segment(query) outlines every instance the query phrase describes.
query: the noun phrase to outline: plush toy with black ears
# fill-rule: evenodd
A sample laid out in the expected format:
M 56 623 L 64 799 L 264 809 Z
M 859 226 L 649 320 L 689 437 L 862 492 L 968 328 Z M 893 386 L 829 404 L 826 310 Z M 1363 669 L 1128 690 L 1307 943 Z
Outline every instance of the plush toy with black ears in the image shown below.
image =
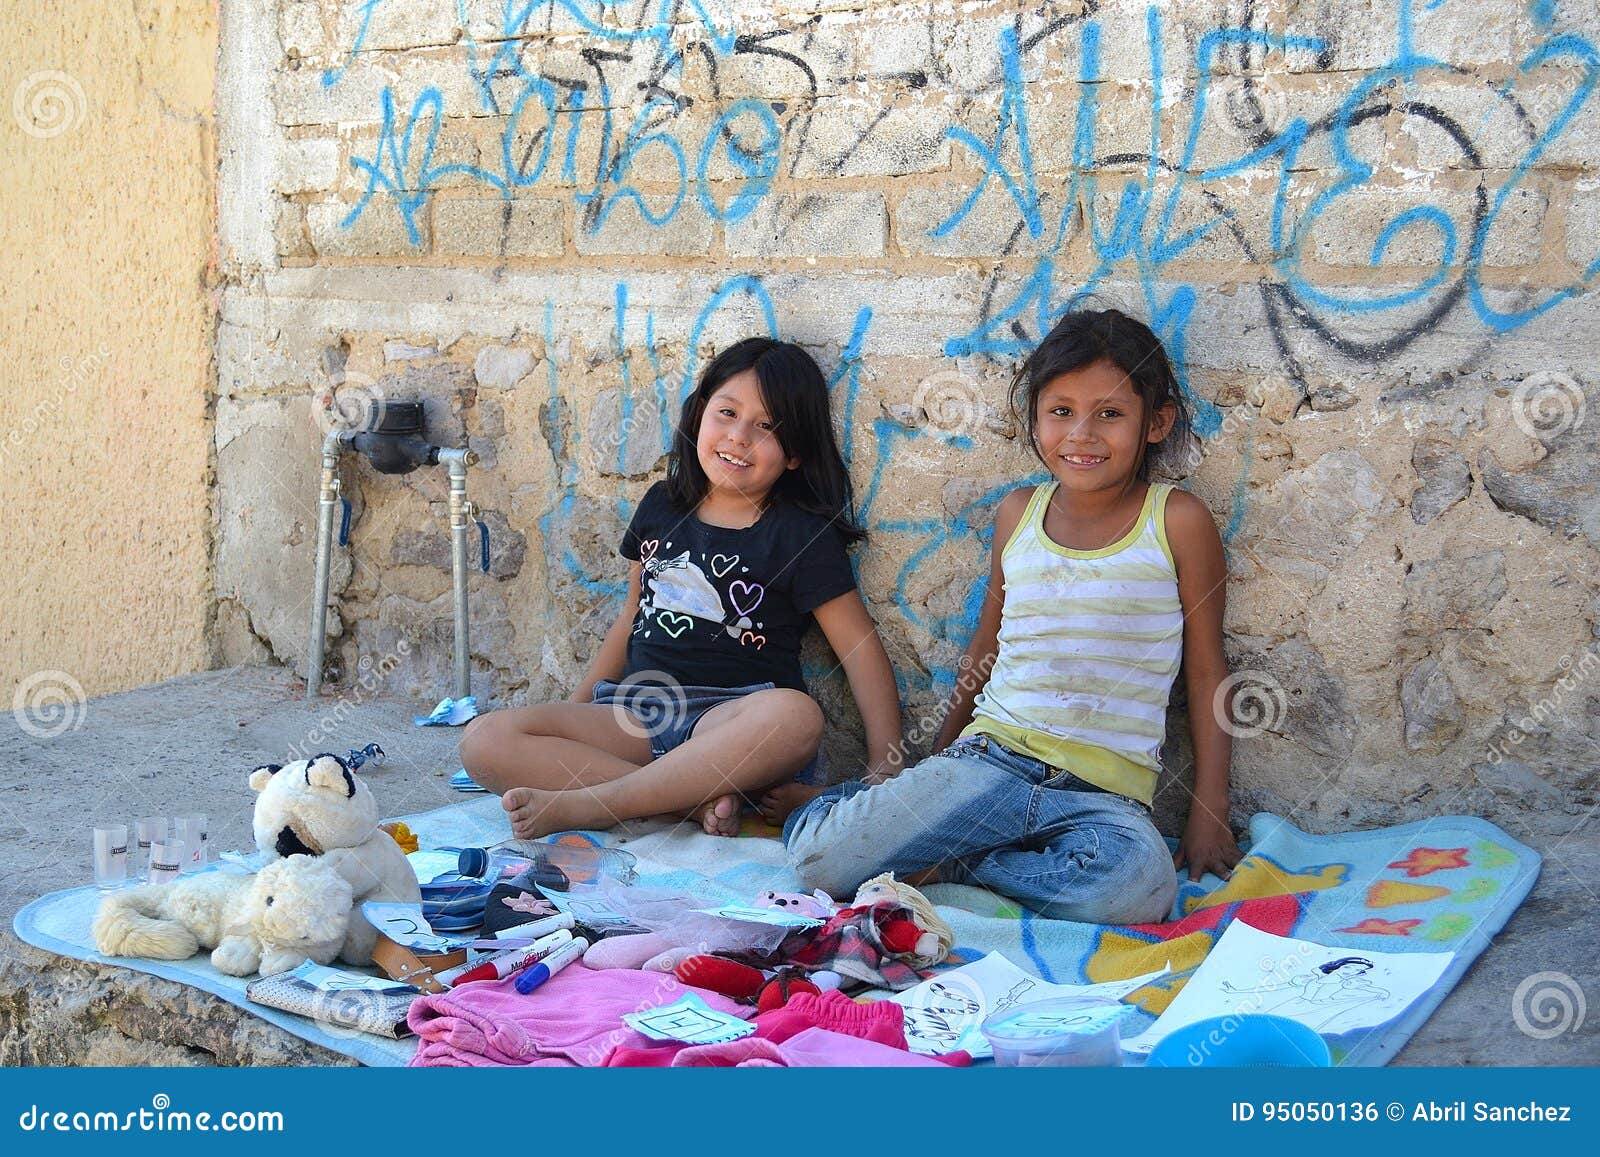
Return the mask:
M 352 909 L 347 933 L 338 957 L 349 964 L 369 964 L 378 933 L 359 911 L 367 900 L 421 904 L 420 888 L 413 869 L 393 837 L 378 827 L 378 808 L 371 791 L 337 755 L 322 752 L 305 761 L 257 767 L 248 782 L 257 793 L 253 825 L 258 850 L 276 858 L 299 854 L 325 857 L 351 886 Z

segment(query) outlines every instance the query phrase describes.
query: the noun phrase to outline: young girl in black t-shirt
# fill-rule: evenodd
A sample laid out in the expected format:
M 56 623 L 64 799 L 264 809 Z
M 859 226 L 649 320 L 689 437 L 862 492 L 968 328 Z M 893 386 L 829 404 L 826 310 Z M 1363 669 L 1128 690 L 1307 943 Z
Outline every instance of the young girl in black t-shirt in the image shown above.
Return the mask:
M 462 738 L 461 761 L 476 782 L 501 794 L 516 836 L 530 838 L 565 830 L 601 829 L 632 818 L 687 813 L 713 835 L 733 835 L 738 827 L 743 798 L 813 768 L 825 720 L 805 689 L 799 665 L 800 636 L 814 618 L 844 667 L 865 723 L 870 777 L 886 775 L 901 732 L 898 696 L 889 660 L 858 592 L 844 547 L 865 536 L 851 516 L 851 484 L 833 434 L 826 383 L 814 360 L 797 345 L 753 337 L 734 345 L 710 362 L 682 411 L 669 459 L 668 478 L 646 492 L 623 539 L 621 553 L 632 562 L 628 591 L 620 614 L 570 701 L 494 712 L 472 721 Z

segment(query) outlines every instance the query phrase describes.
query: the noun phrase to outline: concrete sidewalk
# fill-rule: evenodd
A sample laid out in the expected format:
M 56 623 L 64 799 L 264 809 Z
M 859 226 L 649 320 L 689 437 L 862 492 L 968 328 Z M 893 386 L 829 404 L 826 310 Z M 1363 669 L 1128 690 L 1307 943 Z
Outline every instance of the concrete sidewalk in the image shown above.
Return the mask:
M 254 796 L 245 782 L 249 769 L 263 762 L 279 762 L 337 709 L 344 721 L 314 749 L 339 751 L 377 741 L 389 756 L 382 766 L 364 773 L 386 816 L 424 810 L 463 799 L 446 784 L 457 763 L 458 729 L 415 728 L 410 719 L 433 705 L 389 699 L 339 700 L 336 687 L 315 704 L 301 699 L 300 681 L 285 669 L 264 667 L 202 673 L 81 704 L 82 726 L 46 741 L 23 733 L 10 715 L 0 716 L 0 944 L 0 1063 L 49 1065 L 340 1064 L 350 1063 L 206 993 L 131 970 L 70 961 L 19 943 L 9 929 L 15 910 L 46 891 L 91 882 L 89 829 L 95 822 L 203 811 L 215 849 L 252 849 L 250 822 Z M 1519 1031 L 1512 1017 L 1512 994 L 1525 977 L 1547 971 L 1566 973 L 1592 998 L 1600 998 L 1600 974 L 1593 951 L 1600 940 L 1600 850 L 1594 825 L 1575 829 L 1574 817 L 1529 815 L 1527 829 L 1510 833 L 1546 855 L 1542 879 L 1495 943 L 1402 1053 L 1397 1063 L 1413 1065 L 1591 1065 L 1600 1063 L 1599 1009 L 1574 1031 L 1543 1041 Z

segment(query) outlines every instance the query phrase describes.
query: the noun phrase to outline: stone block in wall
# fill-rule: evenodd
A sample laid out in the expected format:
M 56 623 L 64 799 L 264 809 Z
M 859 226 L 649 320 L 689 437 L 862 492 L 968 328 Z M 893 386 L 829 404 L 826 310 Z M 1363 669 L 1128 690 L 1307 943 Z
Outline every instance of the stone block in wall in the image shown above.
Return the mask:
M 456 4 L 431 2 L 345 4 L 340 6 L 337 25 L 337 43 L 347 52 L 359 41 L 362 51 L 391 50 L 453 44 L 461 34 Z
M 1460 696 L 1453 681 L 1437 657 L 1428 656 L 1412 667 L 1401 680 L 1400 698 L 1404 722 L 1403 735 L 1407 749 L 1414 752 L 1439 752 L 1462 731 L 1463 711 Z
M 887 234 L 887 213 L 882 195 L 874 192 L 848 192 L 844 193 L 793 193 L 768 197 L 750 216 L 727 227 L 727 247 L 730 255 L 741 257 L 824 256 L 876 257 L 884 254 Z
M 953 24 L 926 16 L 920 6 L 908 5 L 880 6 L 871 11 L 871 18 L 859 21 L 854 28 L 857 39 L 856 58 L 858 67 L 864 75 L 874 80 L 900 81 L 917 88 L 927 84 L 937 67 L 936 53 L 947 45 L 954 30 Z
M 951 257 L 997 258 L 1003 255 L 1034 256 L 1054 251 L 1059 243 L 1066 243 L 1077 231 L 1078 213 L 1068 212 L 1064 230 L 1059 199 L 1051 193 L 1040 194 L 1035 207 L 1038 232 L 1034 234 L 1017 199 L 997 180 L 990 180 L 967 213 L 937 237 L 933 232 L 950 222 L 965 203 L 975 184 L 944 184 L 910 189 L 895 208 L 895 237 L 901 252 Z
M 531 350 L 498 345 L 488 345 L 478 352 L 474 365 L 475 378 L 479 386 L 492 389 L 509 389 L 514 387 L 533 369 L 536 360 Z
M 821 24 L 762 38 L 716 60 L 716 90 L 728 101 L 746 97 L 773 100 L 788 100 L 835 94 L 856 75 L 855 47 L 849 25 Z M 709 87 L 706 62 L 698 52 L 685 57 L 685 79 Z
M 695 197 L 686 195 L 671 218 L 658 225 L 647 219 L 632 198 L 621 198 L 612 202 L 604 221 L 593 226 L 582 210 L 574 241 L 577 252 L 583 256 L 616 255 L 648 255 L 703 256 L 710 251 L 713 232 L 712 223 Z M 671 208 L 671 196 L 645 195 L 653 215 L 662 216 Z
M 428 159 L 427 173 L 423 172 L 421 161 L 424 150 L 417 148 L 410 153 L 405 171 L 397 174 L 390 152 L 383 146 L 376 126 L 360 129 L 349 134 L 344 142 L 348 160 L 341 171 L 338 189 L 340 195 L 348 199 L 358 199 L 374 186 L 381 196 L 390 195 L 384 181 L 398 184 L 400 188 L 410 191 L 462 188 L 485 189 L 484 183 L 466 170 L 479 166 L 482 154 L 468 118 L 451 117 L 443 121 Z M 383 179 L 378 181 L 357 161 L 378 166 Z M 498 155 L 490 158 L 491 167 L 499 170 Z
M 1600 258 L 1600 180 L 1591 179 L 1574 182 L 1567 210 L 1565 238 L 1565 249 L 1567 260 L 1580 269 L 1587 269 Z
M 1498 506 L 1567 536 L 1581 534 L 1594 546 L 1600 549 L 1600 487 L 1593 465 L 1600 457 L 1600 424 L 1591 413 L 1585 421 L 1570 422 L 1563 431 L 1543 437 L 1548 453 L 1543 459 L 1518 471 L 1504 468 L 1488 447 L 1480 452 L 1478 467 L 1485 489 Z M 1577 395 L 1567 395 L 1572 414 L 1586 413 L 1588 404 Z M 1582 384 L 1568 377 L 1579 391 Z
M 1412 464 L 1420 482 L 1410 501 L 1410 512 L 1414 522 L 1421 526 L 1430 522 L 1470 493 L 1472 482 L 1470 467 L 1465 457 L 1455 450 L 1447 440 L 1425 437 L 1413 447 Z
M 1404 617 L 1407 630 L 1426 637 L 1444 629 L 1473 629 L 1484 625 L 1490 613 L 1508 590 L 1504 553 L 1496 550 L 1466 555 L 1452 555 L 1446 558 L 1418 560 L 1411 564 L 1404 580 Z
M 1297 636 L 1261 650 L 1247 649 L 1230 656 L 1235 686 L 1233 702 L 1234 718 L 1242 724 L 1284 736 L 1323 757 L 1338 758 L 1348 756 L 1354 747 L 1356 724 L 1349 707 L 1344 683 L 1329 670 L 1318 649 Z
M 826 103 L 812 119 L 791 171 L 798 178 L 884 176 L 944 170 L 950 165 L 950 145 L 945 132 L 951 121 L 950 107 L 934 101 L 913 107 L 882 109 L 875 104 L 840 98 Z
M 283 199 L 275 205 L 274 238 L 278 257 L 286 259 L 308 259 L 314 256 L 310 238 L 307 229 L 304 209 L 301 205 Z
M 1452 264 L 1465 263 L 1471 247 L 1474 194 L 1464 190 L 1435 189 L 1425 193 L 1367 186 L 1356 188 L 1332 199 L 1308 228 L 1301 245 L 1301 255 L 1329 265 L 1368 267 L 1373 264 L 1374 246 L 1392 222 L 1408 211 L 1425 208 L 1443 210 L 1455 225 Z M 1438 266 L 1445 254 L 1443 234 L 1426 218 L 1412 219 L 1390 235 L 1379 266 Z
M 660 403 L 654 392 L 635 391 L 625 398 L 621 390 L 614 388 L 602 391 L 595 399 L 590 411 L 583 451 L 590 467 L 601 474 L 639 478 L 651 473 L 667 452 Z
M 345 223 L 356 204 L 342 201 L 315 203 L 307 206 L 306 213 L 313 246 L 319 255 L 330 257 L 390 257 L 419 258 L 426 255 L 430 238 L 429 218 L 425 207 L 413 213 L 412 224 L 418 235 L 417 241 L 412 240 L 400 210 L 389 197 L 380 196 L 372 199 L 353 222 Z
M 397 533 L 391 543 L 390 559 L 394 564 L 430 567 L 449 573 L 453 570 L 449 524 L 441 522 L 436 526 Z M 489 528 L 490 558 L 489 576 L 498 579 L 512 578 L 520 573 L 526 557 L 527 542 L 524 534 L 512 528 L 505 515 L 497 510 L 480 511 L 478 516 Z M 469 571 L 480 574 L 481 546 L 478 540 L 479 530 L 474 526 L 469 529 Z
M 561 202 L 524 197 L 513 200 L 495 197 L 466 199 L 436 198 L 432 205 L 434 252 L 442 256 L 475 257 L 558 257 L 565 249 L 565 208 Z
M 319 4 L 312 2 L 293 2 L 281 4 L 278 16 L 279 39 L 285 54 L 294 59 L 321 60 L 331 49 L 325 38 Z
M 514 36 L 535 36 L 545 34 L 572 34 L 584 31 L 585 26 L 568 6 L 563 4 L 514 4 L 509 10 L 504 0 L 464 0 L 467 34 L 477 41 L 498 41 Z M 513 20 L 507 22 L 508 11 Z
M 339 181 L 341 160 L 339 142 L 332 138 L 309 138 L 286 141 L 280 157 L 275 184 L 277 191 L 284 194 L 315 193 L 324 192 L 334 187 Z
M 1538 188 L 1518 187 L 1510 192 L 1494 217 L 1484 239 L 1483 264 L 1489 267 L 1518 267 L 1536 264 L 1540 260 L 1547 231 L 1549 200 Z M 1489 203 L 1492 208 L 1498 195 L 1496 191 L 1489 190 Z

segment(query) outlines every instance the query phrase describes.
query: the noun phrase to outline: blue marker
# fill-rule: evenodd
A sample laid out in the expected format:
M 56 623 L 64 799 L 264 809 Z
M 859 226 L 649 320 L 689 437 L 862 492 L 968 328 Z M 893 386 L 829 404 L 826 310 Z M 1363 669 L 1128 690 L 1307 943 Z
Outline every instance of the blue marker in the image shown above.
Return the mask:
M 587 939 L 579 937 L 559 948 L 543 960 L 533 965 L 518 975 L 515 981 L 515 989 L 520 994 L 529 994 L 541 986 L 567 965 L 582 956 L 589 946 Z

